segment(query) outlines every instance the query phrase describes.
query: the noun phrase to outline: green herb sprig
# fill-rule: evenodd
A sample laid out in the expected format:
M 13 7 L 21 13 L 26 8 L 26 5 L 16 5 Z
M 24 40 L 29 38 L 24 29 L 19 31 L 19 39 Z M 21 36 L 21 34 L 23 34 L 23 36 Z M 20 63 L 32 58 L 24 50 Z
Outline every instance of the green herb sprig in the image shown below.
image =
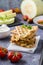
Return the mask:
M 24 28 L 32 29 L 32 26 L 30 25 L 22 25 L 23 29 Z

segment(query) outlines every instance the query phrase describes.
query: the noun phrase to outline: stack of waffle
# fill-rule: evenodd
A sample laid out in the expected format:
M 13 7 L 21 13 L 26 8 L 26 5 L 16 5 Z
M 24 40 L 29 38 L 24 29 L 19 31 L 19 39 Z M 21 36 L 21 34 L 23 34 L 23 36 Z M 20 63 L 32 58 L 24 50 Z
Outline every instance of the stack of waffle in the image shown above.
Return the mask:
M 16 26 L 14 30 L 11 31 L 11 42 L 20 46 L 28 48 L 33 48 L 35 45 L 36 38 L 34 37 L 36 37 L 36 33 L 38 29 L 38 27 L 36 26 L 30 26 L 22 25 L 20 26 Z

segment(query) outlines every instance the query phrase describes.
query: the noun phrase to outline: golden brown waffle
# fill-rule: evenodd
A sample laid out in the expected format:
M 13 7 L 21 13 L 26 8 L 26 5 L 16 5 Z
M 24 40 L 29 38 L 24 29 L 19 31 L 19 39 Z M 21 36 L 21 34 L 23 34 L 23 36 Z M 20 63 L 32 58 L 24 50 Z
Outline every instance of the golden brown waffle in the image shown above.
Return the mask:
M 11 42 L 23 47 L 30 48 L 34 47 L 35 45 L 36 38 L 35 38 L 37 30 L 38 30 L 38 27 L 36 26 L 32 26 L 32 29 L 28 29 L 27 27 L 17 26 L 16 26 L 14 30 L 11 31 Z
M 33 38 L 29 40 L 30 39 L 23 41 L 24 40 L 15 41 L 17 42 L 13 41 L 13 43 L 11 40 L 12 43 L 17 45 L 20 46 L 28 48 L 31 48 L 35 46 L 36 37 L 35 39 L 35 37 Z
M 32 26 L 32 29 L 31 30 L 27 28 L 23 28 L 22 26 L 17 26 L 16 25 L 15 30 L 12 31 L 12 35 L 10 36 L 13 36 L 14 40 L 17 41 L 20 39 L 23 39 L 27 37 L 32 38 L 35 34 L 37 30 L 37 26 Z

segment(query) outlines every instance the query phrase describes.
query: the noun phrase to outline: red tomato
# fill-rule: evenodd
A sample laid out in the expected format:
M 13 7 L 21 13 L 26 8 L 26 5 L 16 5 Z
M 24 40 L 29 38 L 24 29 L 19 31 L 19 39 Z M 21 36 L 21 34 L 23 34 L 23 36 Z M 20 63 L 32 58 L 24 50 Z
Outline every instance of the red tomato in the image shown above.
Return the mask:
M 24 15 L 23 18 L 26 22 L 28 20 L 28 16 Z
M 8 59 L 12 62 L 17 62 L 22 58 L 22 54 L 18 52 L 10 51 L 8 54 Z
M 8 52 L 8 58 L 10 61 L 14 53 L 13 51 L 11 52 L 12 51 Z
M 28 18 L 27 22 L 32 23 L 33 23 L 33 19 L 29 17 Z
M 1 9 L 0 8 L 0 12 L 3 12 L 5 10 Z
M 11 62 L 18 62 L 19 61 L 19 57 L 18 56 L 14 56 L 11 58 Z
M 0 58 L 3 58 L 7 55 L 8 51 L 6 48 L 4 48 L 0 47 Z
M 18 53 L 17 56 L 20 56 L 18 57 L 22 58 L 22 54 L 20 53 Z

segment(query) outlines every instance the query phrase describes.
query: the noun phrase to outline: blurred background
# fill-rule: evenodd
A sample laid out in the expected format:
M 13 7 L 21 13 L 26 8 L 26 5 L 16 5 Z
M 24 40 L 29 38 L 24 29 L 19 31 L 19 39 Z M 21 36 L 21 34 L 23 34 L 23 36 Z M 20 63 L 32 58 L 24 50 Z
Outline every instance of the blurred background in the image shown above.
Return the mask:
M 19 7 L 20 9 L 20 5 L 22 0 L 0 0 L 0 9 L 2 9 L 7 10 L 12 8 Z

